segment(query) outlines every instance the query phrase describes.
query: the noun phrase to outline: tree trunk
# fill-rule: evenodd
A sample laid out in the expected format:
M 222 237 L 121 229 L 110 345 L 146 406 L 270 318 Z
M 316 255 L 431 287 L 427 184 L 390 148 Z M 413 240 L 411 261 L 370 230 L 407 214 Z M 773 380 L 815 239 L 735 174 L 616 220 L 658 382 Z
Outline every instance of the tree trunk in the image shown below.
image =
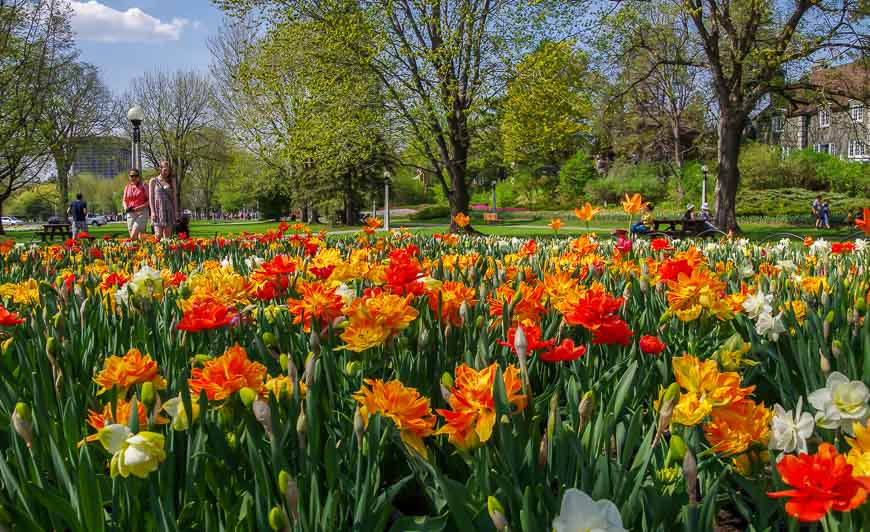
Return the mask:
M 466 180 L 468 156 L 471 142 L 467 127 L 467 119 L 459 104 L 459 99 L 454 97 L 454 111 L 453 116 L 449 121 L 450 139 L 452 147 L 452 160 L 448 161 L 447 168 L 451 182 L 452 192 L 449 199 L 451 209 L 450 232 L 454 233 L 458 232 L 477 233 L 470 224 L 461 229 L 455 222 L 454 218 L 457 214 L 462 213 L 468 215 L 468 210 L 470 199 Z
M 677 172 L 679 173 L 683 166 L 681 138 L 680 133 L 680 124 L 679 120 L 674 120 L 672 124 L 672 131 L 674 147 L 673 146 L 674 152 L 673 154 L 674 158 L 674 165 Z
M 358 212 L 353 189 L 353 169 L 345 174 L 344 201 L 344 223 L 347 225 L 356 225 L 358 216 L 357 215 Z
M 5 202 L 5 197 L 4 199 L 0 200 L 0 234 L 5 234 L 5 230 L 2 224 L 3 204 L 4 200 Z
M 736 198 L 740 177 L 738 164 L 745 117 L 739 114 L 730 114 L 723 110 L 720 114 L 718 129 L 719 136 L 718 145 L 718 161 L 716 195 L 715 201 L 716 205 L 715 217 L 717 226 L 724 231 L 739 231 L 736 216 Z
M 69 197 L 69 167 L 63 157 L 56 154 L 54 157 L 56 166 L 57 176 L 58 206 L 56 214 L 63 219 L 67 221 L 67 216 L 66 209 L 70 202 Z

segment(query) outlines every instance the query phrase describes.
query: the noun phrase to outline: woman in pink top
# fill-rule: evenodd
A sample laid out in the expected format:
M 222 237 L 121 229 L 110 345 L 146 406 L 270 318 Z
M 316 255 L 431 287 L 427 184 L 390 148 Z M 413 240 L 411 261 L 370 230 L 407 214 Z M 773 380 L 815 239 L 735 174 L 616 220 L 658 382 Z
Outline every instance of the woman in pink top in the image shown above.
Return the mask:
M 149 199 L 147 187 L 142 183 L 139 171 L 135 169 L 131 169 L 129 173 L 130 182 L 125 187 L 124 191 L 123 204 L 126 214 L 126 218 L 128 230 L 131 239 L 137 240 L 146 232 L 149 209 Z

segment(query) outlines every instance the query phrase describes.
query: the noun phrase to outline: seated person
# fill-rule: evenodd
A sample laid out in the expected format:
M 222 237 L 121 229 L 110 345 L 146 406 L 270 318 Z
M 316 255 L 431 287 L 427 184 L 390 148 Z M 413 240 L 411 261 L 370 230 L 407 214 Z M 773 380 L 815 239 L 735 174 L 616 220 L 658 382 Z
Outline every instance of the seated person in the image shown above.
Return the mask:
M 703 203 L 701 206 L 701 212 L 697 215 L 695 219 L 697 220 L 704 221 L 705 229 L 717 229 L 716 226 L 711 223 L 712 217 L 709 211 L 708 203 Z
M 695 206 L 691 203 L 687 205 L 686 210 L 682 218 L 684 220 L 693 220 L 695 217 L 694 212 Z
M 631 226 L 631 234 L 641 234 L 649 232 L 653 225 L 653 218 L 652 214 L 655 206 L 651 203 L 647 203 L 646 209 L 641 216 L 641 220 Z

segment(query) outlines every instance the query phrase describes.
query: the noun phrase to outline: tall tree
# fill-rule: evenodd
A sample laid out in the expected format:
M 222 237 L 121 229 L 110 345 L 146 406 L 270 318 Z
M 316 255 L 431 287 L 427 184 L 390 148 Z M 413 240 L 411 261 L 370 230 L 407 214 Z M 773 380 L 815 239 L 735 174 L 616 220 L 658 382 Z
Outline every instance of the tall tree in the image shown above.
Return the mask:
M 648 24 L 632 24 L 632 19 L 626 19 L 623 34 L 635 50 L 643 50 L 653 58 L 653 65 L 670 64 L 702 67 L 706 70 L 718 113 L 718 160 L 715 211 L 716 224 L 725 230 L 737 229 L 736 210 L 736 197 L 740 179 L 738 161 L 748 117 L 769 94 L 785 91 L 788 85 L 786 73 L 795 74 L 807 69 L 812 59 L 828 54 L 834 58 L 846 59 L 849 50 L 865 54 L 870 49 L 866 35 L 867 13 L 861 9 L 860 0 L 797 0 L 793 2 L 762 2 L 750 0 L 658 0 L 682 9 L 688 21 L 692 36 L 703 52 L 697 59 L 687 57 L 678 49 L 655 47 Z
M 252 7 L 265 10 L 271 20 L 312 20 L 321 22 L 327 37 L 345 50 L 341 61 L 363 65 L 374 72 L 386 90 L 388 112 L 391 121 L 402 124 L 415 138 L 431 166 L 429 170 L 440 184 L 454 214 L 467 211 L 470 197 L 468 167 L 477 116 L 489 98 L 502 91 L 506 75 L 505 65 L 510 56 L 530 49 L 552 33 L 544 30 L 557 26 L 556 19 L 539 16 L 548 10 L 539 2 L 528 4 L 511 0 L 400 0 L 372 0 L 364 2 L 353 0 L 217 0 L 226 9 L 241 12 Z M 372 38 L 360 39 L 360 34 L 370 34 Z
M 199 147 L 190 169 L 191 191 L 189 195 L 191 205 L 200 208 L 211 210 L 215 205 L 215 197 L 220 183 L 228 177 L 230 165 L 232 161 L 232 147 L 225 131 L 218 128 L 208 128 L 197 134 L 196 143 Z
M 69 26 L 68 4 L 59 0 L 8 0 L 0 3 L 0 214 L 4 202 L 16 191 L 36 181 L 48 161 L 48 149 L 40 133 L 52 90 L 52 71 L 74 59 L 75 54 L 72 45 L 72 33 Z
M 180 70 L 173 73 L 165 71 L 151 71 L 132 81 L 129 92 L 122 98 L 127 106 L 137 103 L 142 107 L 145 117 L 141 127 L 142 150 L 150 165 L 156 168 L 162 159 L 169 161 L 173 169 L 179 202 L 182 202 L 185 179 L 196 157 L 197 150 L 196 135 L 214 122 L 212 80 L 207 74 L 194 70 Z M 124 128 L 130 130 L 125 118 L 122 122 Z
M 77 152 L 82 142 L 88 137 L 104 134 L 110 130 L 114 103 L 109 90 L 100 78 L 98 69 L 89 63 L 71 62 L 54 69 L 52 76 L 52 92 L 49 104 L 46 108 L 45 119 L 43 123 L 42 134 L 54 160 L 56 171 L 56 184 L 59 198 L 58 215 L 65 217 L 66 206 L 69 202 L 69 172 L 75 160 Z

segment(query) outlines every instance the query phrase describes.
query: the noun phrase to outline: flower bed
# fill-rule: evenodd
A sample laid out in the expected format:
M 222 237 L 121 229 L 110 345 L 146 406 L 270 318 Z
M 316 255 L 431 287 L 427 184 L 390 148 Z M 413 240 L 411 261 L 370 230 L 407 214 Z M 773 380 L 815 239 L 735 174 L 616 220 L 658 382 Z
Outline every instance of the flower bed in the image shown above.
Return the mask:
M 0 527 L 27 530 L 270 530 L 624 530 L 710 530 L 719 525 L 780 529 L 792 521 L 821 521 L 827 529 L 860 530 L 869 527 L 866 498 L 870 487 L 870 433 L 867 378 L 870 373 L 870 322 L 865 320 L 870 279 L 867 243 L 783 242 L 760 245 L 738 239 L 718 242 L 597 240 L 593 237 L 525 239 L 377 234 L 374 221 L 356 239 L 326 240 L 299 225 L 264 234 L 161 242 L 75 241 L 49 247 L 3 245 L 0 284 L 0 451 Z M 596 212 L 588 205 L 576 215 L 588 221 Z M 625 208 L 638 212 L 639 199 Z

